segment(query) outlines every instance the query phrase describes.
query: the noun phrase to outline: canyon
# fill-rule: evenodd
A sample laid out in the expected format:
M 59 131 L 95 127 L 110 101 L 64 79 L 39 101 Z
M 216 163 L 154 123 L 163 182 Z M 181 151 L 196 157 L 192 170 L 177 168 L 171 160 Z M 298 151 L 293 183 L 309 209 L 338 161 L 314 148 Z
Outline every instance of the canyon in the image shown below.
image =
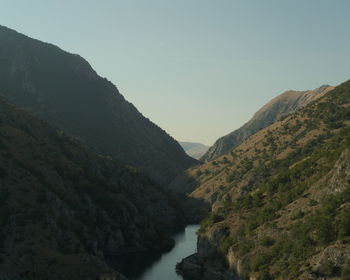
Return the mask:
M 115 85 L 97 74 L 87 61 L 78 55 L 66 52 L 56 46 L 33 39 L 0 25 L 0 264 L 0 279 L 56 280 L 67 279 L 132 279 L 134 256 L 146 256 L 147 265 L 160 258 L 177 254 L 181 241 L 176 232 L 191 229 L 189 256 L 180 255 L 176 269 L 186 279 L 247 279 L 254 280 L 287 279 L 350 279 L 350 81 L 334 86 L 325 85 L 312 90 L 284 92 L 263 106 L 246 124 L 229 134 L 218 139 L 211 148 L 199 143 L 178 142 L 166 132 L 144 116 L 123 97 Z M 176 280 L 174 259 L 173 270 L 168 274 Z M 197 251 L 191 250 L 196 241 Z M 198 241 L 194 240 L 198 228 Z M 201 222 L 199 228 L 193 225 Z

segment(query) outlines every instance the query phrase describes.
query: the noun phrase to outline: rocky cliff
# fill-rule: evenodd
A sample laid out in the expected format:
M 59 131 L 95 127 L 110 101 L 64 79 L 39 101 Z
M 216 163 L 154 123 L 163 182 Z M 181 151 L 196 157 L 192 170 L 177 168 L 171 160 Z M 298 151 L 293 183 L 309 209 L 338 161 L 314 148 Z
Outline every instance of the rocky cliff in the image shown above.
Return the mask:
M 160 183 L 166 183 L 179 173 L 193 164 L 195 160 L 187 156 L 179 144 L 164 131 L 140 114 L 132 104 L 126 101 L 115 86 L 106 79 L 98 76 L 88 63 L 78 55 L 68 53 L 55 46 L 32 39 L 0 25 L 0 90 L 10 102 L 17 104 L 58 128 L 63 130 L 67 133 L 78 137 L 105 155 L 110 155 L 143 171 Z
M 148 250 L 162 250 L 172 246 L 172 241 L 166 237 L 166 229 L 176 226 L 181 226 L 184 222 L 182 212 L 178 209 L 174 200 L 162 192 L 156 184 L 133 168 L 125 166 L 109 157 L 102 156 L 84 145 L 75 138 L 53 128 L 13 105 L 9 105 L 0 97 L 0 279 L 24 279 L 31 280 L 49 279 L 53 280 L 74 279 L 96 279 L 102 273 L 112 272 L 121 279 L 123 278 L 108 265 L 107 261 L 110 256 L 123 256 L 133 252 Z
M 202 161 L 210 161 L 226 153 L 230 150 L 238 146 L 251 136 L 260 130 L 272 124 L 277 121 L 282 117 L 288 114 L 293 113 L 302 108 L 311 102 L 321 97 L 335 87 L 324 85 L 314 90 L 302 91 L 287 91 L 278 96 L 262 107 L 259 111 L 254 114 L 253 118 L 244 125 L 231 133 L 218 139 L 215 143 L 201 158 Z

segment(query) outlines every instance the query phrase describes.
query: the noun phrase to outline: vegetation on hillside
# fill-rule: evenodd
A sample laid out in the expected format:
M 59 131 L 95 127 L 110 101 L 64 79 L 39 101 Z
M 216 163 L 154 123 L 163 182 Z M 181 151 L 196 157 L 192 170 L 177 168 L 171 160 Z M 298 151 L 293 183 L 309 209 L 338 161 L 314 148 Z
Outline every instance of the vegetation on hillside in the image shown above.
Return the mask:
M 241 127 L 225 136 L 219 138 L 201 159 L 204 161 L 211 161 L 220 156 L 222 156 L 242 143 L 255 133 L 279 120 L 282 116 L 296 112 L 311 102 L 321 97 L 335 87 L 324 85 L 316 89 L 305 91 L 287 91 L 276 97 L 262 107 L 259 111 L 254 114 L 253 118 Z
M 346 82 L 319 100 L 311 104 L 301 111 L 290 116 L 261 132 L 226 155 L 193 171 L 201 185 L 192 195 L 213 201 L 215 211 L 202 223 L 201 232 L 202 237 L 213 231 L 226 233 L 220 240 L 211 240 L 219 253 L 225 256 L 231 251 L 242 261 L 240 269 L 241 276 L 248 279 L 251 275 L 259 279 L 310 279 L 310 277 L 336 277 L 343 279 L 350 279 L 350 114 L 350 82 Z
M 163 250 L 172 246 L 172 242 L 165 234 L 165 228 L 183 224 L 182 213 L 178 209 L 175 201 L 161 191 L 155 183 L 131 167 L 126 167 L 109 157 L 102 156 L 83 145 L 77 139 L 56 130 L 22 110 L 0 99 L 0 279 L 84 279 L 97 277 L 99 273 L 112 270 L 106 262 L 108 256 L 122 255 L 147 249 Z

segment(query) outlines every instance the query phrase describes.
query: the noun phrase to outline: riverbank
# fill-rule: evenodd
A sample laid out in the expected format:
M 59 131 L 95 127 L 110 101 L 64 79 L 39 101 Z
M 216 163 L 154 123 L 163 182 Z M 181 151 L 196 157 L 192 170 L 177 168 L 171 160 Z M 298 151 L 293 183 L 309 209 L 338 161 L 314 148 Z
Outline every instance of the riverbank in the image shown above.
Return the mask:
M 168 252 L 161 254 L 144 253 L 138 254 L 128 257 L 125 261 L 128 265 L 127 269 L 123 273 L 131 280 L 155 280 L 159 279 L 176 280 L 180 280 L 184 278 L 176 272 L 176 264 L 186 257 L 195 253 L 197 249 L 197 232 L 199 228 L 199 225 L 188 225 L 184 230 L 173 235 L 175 243 L 174 247 Z
M 198 253 L 195 253 L 185 258 L 179 263 L 176 266 L 176 271 L 183 276 L 183 280 L 213 280 L 211 279 L 220 280 L 239 280 L 234 275 L 223 268 L 222 263 L 211 260 L 209 261 L 205 261 L 200 259 Z

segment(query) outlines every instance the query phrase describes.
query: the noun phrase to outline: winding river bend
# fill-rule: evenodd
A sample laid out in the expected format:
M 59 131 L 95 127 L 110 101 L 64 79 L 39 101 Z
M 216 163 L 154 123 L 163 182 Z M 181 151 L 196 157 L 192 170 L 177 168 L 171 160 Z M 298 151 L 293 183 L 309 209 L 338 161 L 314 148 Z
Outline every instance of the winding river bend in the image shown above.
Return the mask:
M 184 231 L 180 232 L 173 236 L 175 240 L 175 245 L 172 250 L 157 257 L 151 256 L 143 256 L 143 261 L 146 263 L 141 266 L 135 268 L 127 275 L 129 279 L 134 280 L 160 280 L 164 279 L 169 280 L 180 280 L 184 278 L 177 274 L 175 268 L 177 263 L 181 261 L 184 258 L 196 252 L 197 238 L 196 232 L 198 231 L 200 225 L 188 225 Z

